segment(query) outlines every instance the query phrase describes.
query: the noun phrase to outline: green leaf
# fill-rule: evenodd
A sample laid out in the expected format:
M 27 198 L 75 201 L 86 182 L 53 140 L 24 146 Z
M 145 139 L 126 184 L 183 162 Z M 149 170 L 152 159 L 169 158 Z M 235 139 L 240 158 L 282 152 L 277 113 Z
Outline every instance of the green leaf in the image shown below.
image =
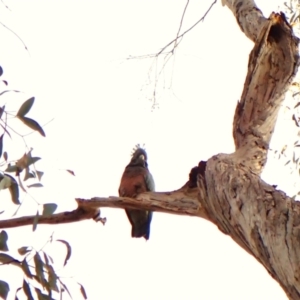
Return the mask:
M 39 216 L 39 212 L 37 211 L 36 215 L 33 221 L 33 231 L 35 231 L 37 227 Z
M 7 244 L 8 236 L 6 232 L 7 231 L 2 230 L 0 233 L 0 250 L 3 251 L 7 251 L 9 250 Z
M 32 279 L 33 277 L 32 273 L 31 272 L 28 264 L 26 259 L 25 257 L 21 263 L 21 267 L 24 273 L 28 278 Z
M 42 215 L 45 216 L 49 216 L 53 214 L 57 208 L 57 204 L 55 203 L 47 203 L 43 205 L 43 210 Z
M 44 186 L 40 183 L 36 183 L 26 186 L 29 188 L 35 187 L 36 188 L 42 187 Z
M 18 252 L 20 255 L 24 255 L 31 251 L 31 250 L 28 246 L 25 246 L 18 248 Z
M 33 97 L 29 99 L 24 102 L 19 109 L 16 116 L 20 118 L 21 116 L 21 118 L 25 116 L 30 110 L 34 102 L 35 98 Z
M 23 280 L 23 290 L 26 296 L 27 296 L 27 300 L 34 300 L 33 296 L 32 295 L 31 290 L 28 283 L 26 282 L 28 281 Z
M 59 239 L 55 241 L 57 241 L 63 243 L 65 246 L 66 244 L 67 250 L 67 252 L 66 257 L 64 263 L 64 267 L 69 259 L 70 259 L 71 255 L 71 247 L 70 245 L 67 241 Z
M 87 299 L 87 295 L 83 286 L 83 284 L 82 286 L 79 282 L 78 284 L 80 285 L 80 291 L 84 299 Z
M 43 137 L 45 137 L 45 133 L 41 126 L 34 120 L 26 117 L 19 117 L 20 120 L 26 125 L 30 128 L 34 130 L 39 132 Z
M 10 290 L 8 283 L 4 281 L 0 280 L 0 298 L 6 300 L 9 292 Z

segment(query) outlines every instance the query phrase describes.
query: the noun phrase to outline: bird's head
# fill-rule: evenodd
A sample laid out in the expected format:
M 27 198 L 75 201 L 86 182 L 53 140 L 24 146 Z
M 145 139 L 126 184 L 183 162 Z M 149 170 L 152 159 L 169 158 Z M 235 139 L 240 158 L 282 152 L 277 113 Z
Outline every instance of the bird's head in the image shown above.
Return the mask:
M 147 154 L 145 150 L 138 144 L 138 146 L 137 144 L 133 150 L 132 155 L 132 157 L 130 163 L 130 165 L 138 165 L 142 166 L 147 167 Z

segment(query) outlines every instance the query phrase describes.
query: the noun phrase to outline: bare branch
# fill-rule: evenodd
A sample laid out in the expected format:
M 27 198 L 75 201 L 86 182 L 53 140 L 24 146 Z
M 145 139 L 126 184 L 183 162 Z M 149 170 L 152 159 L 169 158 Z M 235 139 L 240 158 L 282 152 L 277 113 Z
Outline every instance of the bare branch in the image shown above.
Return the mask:
M 174 43 L 174 47 L 173 50 L 177 47 L 177 43 L 178 37 L 180 33 L 182 27 L 183 21 L 187 8 L 189 4 L 189 0 L 187 0 L 187 2 L 183 12 L 182 17 L 180 23 L 180 25 L 178 29 L 177 36 L 176 34 L 176 39 Z
M 197 188 L 191 189 L 182 189 L 170 192 L 148 192 L 139 194 L 137 198 L 119 197 L 111 196 L 107 198 L 101 197 L 97 197 L 90 199 L 85 199 L 77 198 L 76 200 L 79 206 L 80 207 L 84 208 L 88 207 L 89 209 L 93 208 L 95 209 L 100 207 L 121 208 L 141 209 L 180 215 L 198 216 L 207 219 L 206 215 L 198 199 L 198 194 L 199 192 Z
M 212 9 L 213 5 L 218 1 L 216 0 L 210 5 L 210 7 L 208 9 L 200 19 L 193 25 L 188 29 L 178 36 L 178 33 L 177 35 L 175 39 L 174 39 L 161 49 L 155 56 L 158 56 L 163 53 L 163 51 L 173 43 L 174 43 L 174 46 L 173 49 L 168 53 L 172 52 L 173 54 L 174 50 L 178 44 L 177 41 L 179 38 L 183 38 L 185 34 L 189 32 L 190 31 L 202 21 L 204 21 L 205 18 L 211 9 Z M 185 11 L 184 12 L 185 14 Z
M 30 53 L 25 43 L 17 33 L 16 33 L 11 29 L 4 24 L 5 23 L 0 22 L 0 24 L 16 36 L 21 42 L 25 48 L 25 49 L 28 53 L 30 56 Z
M 79 207 L 77 209 L 70 212 L 64 212 L 45 217 L 46 216 L 40 216 L 38 220 L 38 224 L 47 224 L 51 225 L 68 223 L 75 222 L 93 218 L 95 214 L 95 210 L 90 210 Z M 34 215 L 32 216 L 27 216 L 18 218 L 14 218 L 0 221 L 0 229 L 17 227 L 29 225 L 33 225 L 34 220 L 36 216 Z

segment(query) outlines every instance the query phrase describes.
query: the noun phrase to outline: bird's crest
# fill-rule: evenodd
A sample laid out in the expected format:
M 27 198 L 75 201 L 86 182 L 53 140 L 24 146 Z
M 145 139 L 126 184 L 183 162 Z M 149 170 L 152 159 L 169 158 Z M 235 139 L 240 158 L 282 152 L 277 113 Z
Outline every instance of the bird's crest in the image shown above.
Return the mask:
M 145 144 L 144 144 L 141 146 L 140 144 L 136 144 L 132 151 L 131 156 L 132 156 L 132 160 L 136 159 L 137 158 L 141 155 L 144 155 L 145 159 L 146 161 L 147 159 L 147 155 L 146 151 L 144 147 L 145 147 Z

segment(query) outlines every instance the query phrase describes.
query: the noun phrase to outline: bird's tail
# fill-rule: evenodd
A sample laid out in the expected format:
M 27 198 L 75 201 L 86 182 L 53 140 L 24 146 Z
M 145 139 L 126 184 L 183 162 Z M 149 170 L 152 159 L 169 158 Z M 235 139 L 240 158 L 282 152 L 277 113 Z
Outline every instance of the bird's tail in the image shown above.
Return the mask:
M 149 239 L 150 235 L 150 224 L 146 223 L 142 224 L 136 225 L 132 225 L 132 229 L 131 236 L 137 238 L 143 237 L 147 240 Z

